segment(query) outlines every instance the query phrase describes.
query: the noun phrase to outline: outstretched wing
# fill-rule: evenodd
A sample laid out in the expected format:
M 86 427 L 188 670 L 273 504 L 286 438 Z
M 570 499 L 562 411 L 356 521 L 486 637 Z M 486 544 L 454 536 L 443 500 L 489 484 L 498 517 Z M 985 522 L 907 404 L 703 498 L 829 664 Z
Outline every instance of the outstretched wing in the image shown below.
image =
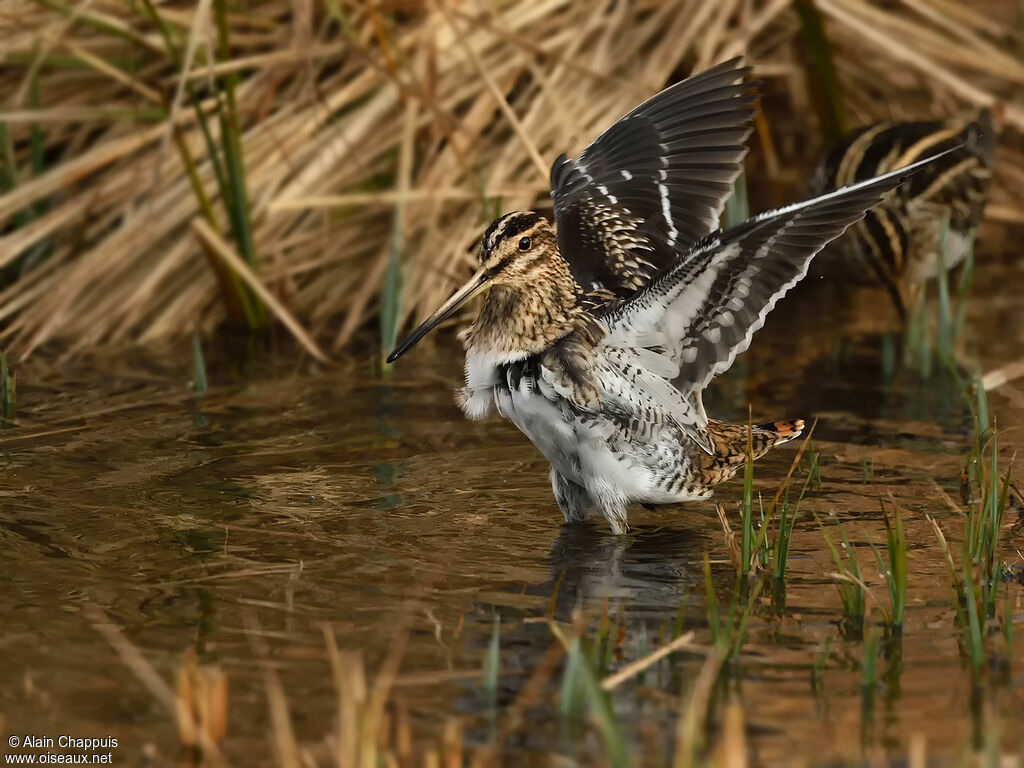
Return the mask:
M 551 168 L 551 186 L 559 247 L 584 291 L 608 289 L 620 298 L 634 294 L 717 226 L 720 213 L 740 172 L 755 111 L 756 83 L 743 82 L 750 70 L 737 57 L 662 91 L 616 122 L 573 161 L 563 153 Z
M 633 299 L 608 307 L 603 318 L 609 332 L 605 342 L 612 346 L 655 348 L 678 368 L 673 381 L 684 395 L 702 390 L 713 376 L 728 369 L 737 355 L 747 349 L 754 332 L 762 326 L 767 315 L 781 297 L 805 275 L 813 256 L 913 173 L 937 159 L 938 155 L 878 177 L 861 182 L 804 202 L 764 213 L 726 232 L 712 235 L 697 245 L 692 254 Z

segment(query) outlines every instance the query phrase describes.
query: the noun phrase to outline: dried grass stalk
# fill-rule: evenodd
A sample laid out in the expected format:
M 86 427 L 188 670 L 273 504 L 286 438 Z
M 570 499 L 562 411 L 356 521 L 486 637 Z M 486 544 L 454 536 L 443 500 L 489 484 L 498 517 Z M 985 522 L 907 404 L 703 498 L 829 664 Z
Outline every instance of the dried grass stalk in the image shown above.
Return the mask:
M 763 151 L 752 157 L 787 195 L 802 185 L 803 174 L 786 170 L 806 166 L 820 148 L 813 114 L 807 112 L 800 31 L 789 0 L 675 0 L 624 3 L 506 0 L 477 4 L 438 0 L 389 3 L 256 1 L 216 22 L 217 1 L 172 8 L 160 4 L 8 0 L 0 14 L 2 100 L 0 104 L 0 165 L 9 160 L 0 181 L 0 345 L 23 354 L 59 338 L 72 353 L 96 344 L 156 340 L 217 326 L 255 296 L 317 357 L 321 341 L 337 351 L 383 310 L 386 330 L 407 325 L 435 308 L 470 269 L 472 245 L 497 210 L 547 206 L 546 165 L 562 150 L 575 152 L 642 98 L 694 69 L 745 51 L 789 115 L 769 113 L 759 132 Z M 826 24 L 851 118 L 924 117 L 963 107 L 1000 104 L 1003 123 L 1024 129 L 1021 48 L 996 20 L 1014 21 L 1014 2 L 998 0 L 972 6 L 943 0 L 913 0 L 885 7 L 862 0 L 815 0 Z M 224 176 L 242 170 L 254 260 L 243 283 L 203 246 L 219 241 L 245 262 L 249 248 L 233 237 Z M 400 301 L 380 301 L 394 242 L 401 244 Z M 1003 222 L 1020 196 L 1011 193 L 1013 178 L 1000 174 L 994 196 Z M 1024 167 L 1020 154 L 1006 149 L 1000 159 L 1010 167 Z M 244 162 L 235 170 L 223 148 L 236 145 Z M 227 78 L 236 78 L 233 118 L 221 120 L 232 97 Z

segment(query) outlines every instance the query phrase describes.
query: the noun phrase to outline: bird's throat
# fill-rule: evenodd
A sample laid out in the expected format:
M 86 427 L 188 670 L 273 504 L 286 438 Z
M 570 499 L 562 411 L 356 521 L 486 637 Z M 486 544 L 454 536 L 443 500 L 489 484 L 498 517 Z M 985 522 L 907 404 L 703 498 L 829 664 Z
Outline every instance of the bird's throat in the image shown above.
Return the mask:
M 465 348 L 502 362 L 510 362 L 543 352 L 555 343 L 587 323 L 586 313 L 579 304 L 576 293 L 570 286 L 562 286 L 551 282 L 539 281 L 535 284 L 519 285 L 498 284 L 493 286 L 483 298 L 479 315 L 463 337 Z

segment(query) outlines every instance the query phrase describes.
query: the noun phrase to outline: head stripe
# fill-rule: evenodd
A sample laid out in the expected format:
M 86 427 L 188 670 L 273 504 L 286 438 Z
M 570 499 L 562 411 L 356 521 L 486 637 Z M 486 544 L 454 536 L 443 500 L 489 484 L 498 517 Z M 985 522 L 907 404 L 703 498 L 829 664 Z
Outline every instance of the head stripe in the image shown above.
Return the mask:
M 525 213 L 510 213 L 495 220 L 488 228 L 483 237 L 483 251 L 485 256 L 494 250 L 501 241 L 512 238 L 529 229 L 541 219 L 540 215 L 531 211 Z

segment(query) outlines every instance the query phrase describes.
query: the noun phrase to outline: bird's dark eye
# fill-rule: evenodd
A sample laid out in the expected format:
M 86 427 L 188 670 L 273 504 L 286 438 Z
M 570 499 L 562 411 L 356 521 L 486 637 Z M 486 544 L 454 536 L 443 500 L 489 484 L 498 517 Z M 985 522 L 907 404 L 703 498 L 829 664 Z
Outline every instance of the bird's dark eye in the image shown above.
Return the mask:
M 523 236 L 519 241 L 518 246 L 519 250 L 524 252 L 529 250 L 531 246 L 531 238 L 527 236 Z

